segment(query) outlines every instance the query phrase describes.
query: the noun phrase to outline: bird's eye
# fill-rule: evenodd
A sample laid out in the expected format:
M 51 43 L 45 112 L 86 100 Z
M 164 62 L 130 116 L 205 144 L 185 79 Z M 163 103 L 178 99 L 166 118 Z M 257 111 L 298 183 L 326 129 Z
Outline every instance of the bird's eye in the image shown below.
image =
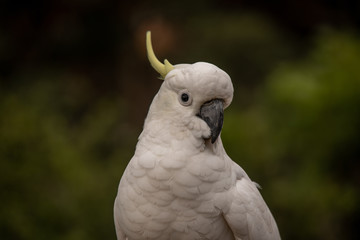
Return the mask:
M 179 101 L 183 106 L 187 106 L 191 105 L 192 101 L 191 97 L 189 92 L 185 90 L 184 90 L 180 92 L 179 95 Z
M 182 93 L 181 98 L 182 102 L 188 102 L 189 98 L 189 95 L 186 93 Z

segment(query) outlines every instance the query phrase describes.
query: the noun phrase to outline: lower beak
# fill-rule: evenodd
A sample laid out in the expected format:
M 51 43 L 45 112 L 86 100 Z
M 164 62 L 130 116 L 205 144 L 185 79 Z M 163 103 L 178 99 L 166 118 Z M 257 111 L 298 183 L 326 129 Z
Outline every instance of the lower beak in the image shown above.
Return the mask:
M 224 113 L 223 101 L 219 99 L 215 99 L 208 102 L 207 102 L 201 106 L 198 116 L 205 121 L 210 128 L 211 130 L 211 143 L 214 143 L 218 137 L 221 131 L 223 123 L 223 111 Z

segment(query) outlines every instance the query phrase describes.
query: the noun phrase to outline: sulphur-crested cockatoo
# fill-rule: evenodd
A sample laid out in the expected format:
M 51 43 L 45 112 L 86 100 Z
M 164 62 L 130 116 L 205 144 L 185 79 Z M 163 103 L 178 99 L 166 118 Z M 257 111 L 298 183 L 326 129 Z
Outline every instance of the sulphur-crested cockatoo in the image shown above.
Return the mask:
M 188 64 L 171 65 L 166 59 L 163 65 L 155 56 L 152 49 L 150 32 L 148 31 L 146 40 L 149 60 L 151 64 L 161 75 L 164 81 L 152 102 L 145 122 L 143 131 L 139 137 L 135 153 L 122 176 L 114 206 L 114 214 L 117 238 L 130 240 L 147 239 L 238 239 L 265 240 L 280 239 L 276 222 L 259 192 L 255 183 L 251 181 L 243 169 L 229 158 L 224 149 L 219 135 L 223 124 L 223 111 L 231 103 L 233 95 L 233 86 L 229 75 L 214 65 L 203 62 Z

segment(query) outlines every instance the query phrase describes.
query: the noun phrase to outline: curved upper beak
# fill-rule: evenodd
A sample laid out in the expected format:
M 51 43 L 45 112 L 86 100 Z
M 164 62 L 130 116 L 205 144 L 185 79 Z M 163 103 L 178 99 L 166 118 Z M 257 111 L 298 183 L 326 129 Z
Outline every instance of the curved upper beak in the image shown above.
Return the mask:
M 198 116 L 205 121 L 210 128 L 211 130 L 211 143 L 214 143 L 218 137 L 221 131 L 223 123 L 223 117 L 224 119 L 223 112 L 224 112 L 223 101 L 219 99 L 214 99 L 210 101 L 203 104 L 200 109 Z

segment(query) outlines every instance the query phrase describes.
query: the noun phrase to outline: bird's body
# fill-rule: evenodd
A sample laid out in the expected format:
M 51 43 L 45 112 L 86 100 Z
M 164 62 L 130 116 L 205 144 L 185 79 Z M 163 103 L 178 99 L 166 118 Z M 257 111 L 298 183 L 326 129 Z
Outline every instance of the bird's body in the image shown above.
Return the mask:
M 222 120 L 222 110 L 230 104 L 233 94 L 233 87 L 229 76 L 213 64 L 201 63 L 177 65 L 166 74 L 165 80 L 152 103 L 136 148 L 135 154 L 129 163 L 121 179 L 114 207 L 115 224 L 118 239 L 225 239 L 280 239 L 276 224 L 270 212 L 256 186 L 249 178 L 243 169 L 228 157 L 223 147 L 219 133 L 215 134 L 217 128 L 221 130 Z

